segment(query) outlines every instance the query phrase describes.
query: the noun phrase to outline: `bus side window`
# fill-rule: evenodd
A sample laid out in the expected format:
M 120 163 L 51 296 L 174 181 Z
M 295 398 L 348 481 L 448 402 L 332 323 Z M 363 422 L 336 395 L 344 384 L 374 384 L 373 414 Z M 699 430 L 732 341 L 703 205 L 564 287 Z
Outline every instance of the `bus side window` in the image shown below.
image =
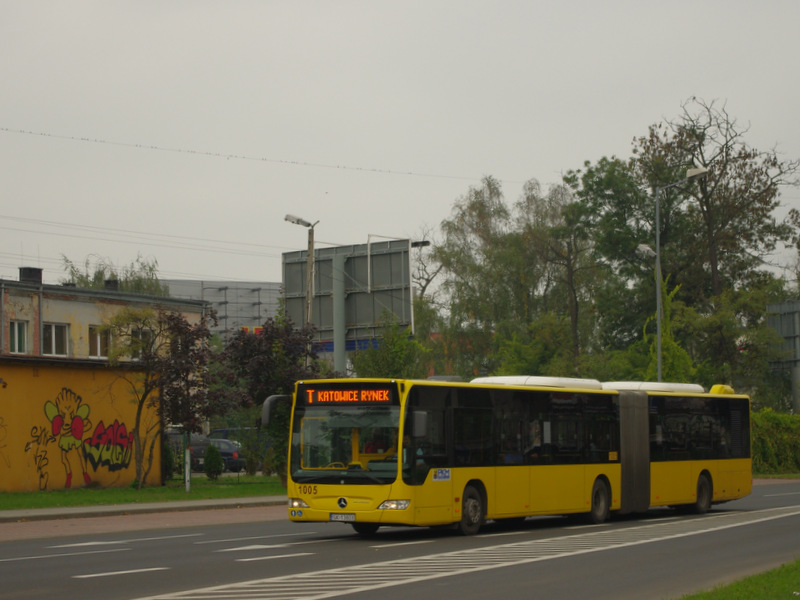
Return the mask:
M 409 468 L 404 470 L 403 477 L 406 482 L 413 485 L 418 485 L 424 482 L 431 467 L 449 467 L 445 431 L 445 420 L 447 401 L 450 390 L 445 388 L 418 386 L 413 388 L 410 396 L 404 428 L 406 435 L 407 448 L 411 452 L 406 456 Z M 414 465 L 410 464 L 412 456 Z

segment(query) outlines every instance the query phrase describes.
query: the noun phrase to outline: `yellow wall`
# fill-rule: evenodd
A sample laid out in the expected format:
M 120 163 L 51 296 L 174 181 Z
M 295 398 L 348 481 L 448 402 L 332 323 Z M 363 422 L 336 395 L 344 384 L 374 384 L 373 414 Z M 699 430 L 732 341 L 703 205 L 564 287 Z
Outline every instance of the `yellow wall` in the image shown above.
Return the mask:
M 65 366 L 0 361 L 0 491 L 36 491 L 91 486 L 108 487 L 129 485 L 136 477 L 132 431 L 135 426 L 136 404 L 128 384 L 119 377 L 130 373 L 100 365 L 95 367 Z M 145 471 L 152 460 L 152 468 L 144 481 L 149 485 L 160 484 L 160 444 L 155 444 L 155 452 L 151 460 L 145 460 Z M 157 414 L 153 408 L 144 408 L 141 430 L 157 429 Z

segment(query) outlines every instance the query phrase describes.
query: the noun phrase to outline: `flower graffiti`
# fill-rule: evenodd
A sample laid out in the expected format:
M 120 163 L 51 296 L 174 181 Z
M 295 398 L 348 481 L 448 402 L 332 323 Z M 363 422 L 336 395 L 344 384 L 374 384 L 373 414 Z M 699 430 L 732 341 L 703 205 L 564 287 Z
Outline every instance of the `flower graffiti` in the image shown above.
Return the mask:
M 92 426 L 89 419 L 90 407 L 83 403 L 82 397 L 67 388 L 63 388 L 54 401 L 47 401 L 44 406 L 44 412 L 51 424 L 52 432 L 61 451 L 61 460 L 66 472 L 65 488 L 71 487 L 73 474 L 71 457 L 76 457 L 84 482 L 88 485 L 91 481 L 86 468 L 86 458 L 82 449 L 84 432 Z

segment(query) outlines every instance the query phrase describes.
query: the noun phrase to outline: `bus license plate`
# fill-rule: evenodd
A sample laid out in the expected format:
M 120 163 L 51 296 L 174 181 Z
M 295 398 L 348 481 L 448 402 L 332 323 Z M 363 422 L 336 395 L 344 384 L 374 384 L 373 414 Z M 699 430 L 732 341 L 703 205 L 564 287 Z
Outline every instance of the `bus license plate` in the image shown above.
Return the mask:
M 330 521 L 345 522 L 355 522 L 356 518 L 355 519 L 355 514 L 349 513 L 330 513 Z

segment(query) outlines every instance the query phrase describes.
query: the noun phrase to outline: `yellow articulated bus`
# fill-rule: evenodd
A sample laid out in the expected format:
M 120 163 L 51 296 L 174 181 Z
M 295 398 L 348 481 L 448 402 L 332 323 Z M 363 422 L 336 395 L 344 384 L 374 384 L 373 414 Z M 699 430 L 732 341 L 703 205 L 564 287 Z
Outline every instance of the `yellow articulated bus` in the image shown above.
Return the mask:
M 453 526 L 466 535 L 476 534 L 487 519 L 512 523 L 534 515 L 585 513 L 592 523 L 602 523 L 612 513 L 642 512 L 653 506 L 685 507 L 702 514 L 713 504 L 747 496 L 752 484 L 749 398 L 725 386 L 714 386 L 708 394 L 698 385 L 633 382 L 601 383 L 595 380 L 543 377 L 486 377 L 467 383 L 428 380 L 342 379 L 299 381 L 293 397 L 287 486 L 290 520 L 298 522 L 337 522 L 350 524 L 360 535 L 370 536 L 381 526 Z M 264 404 L 268 420 L 270 402 Z

